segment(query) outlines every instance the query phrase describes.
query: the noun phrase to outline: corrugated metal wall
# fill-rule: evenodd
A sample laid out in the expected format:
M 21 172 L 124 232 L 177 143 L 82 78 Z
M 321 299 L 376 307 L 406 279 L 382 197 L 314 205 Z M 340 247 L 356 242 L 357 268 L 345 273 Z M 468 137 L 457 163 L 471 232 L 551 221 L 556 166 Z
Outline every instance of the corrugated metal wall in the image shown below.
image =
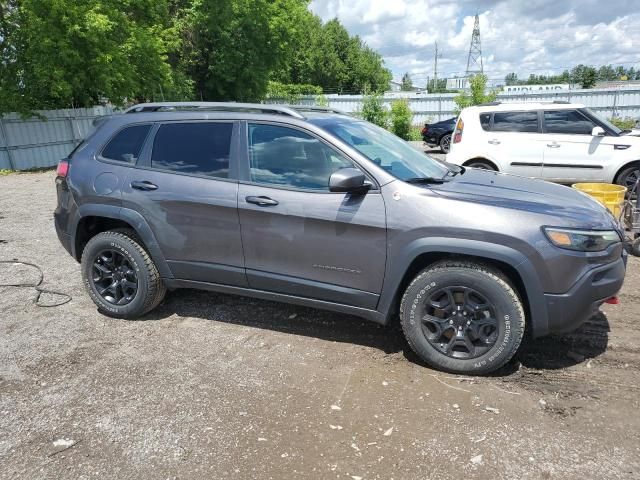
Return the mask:
M 550 91 L 522 94 L 498 94 L 498 100 L 505 102 L 540 101 L 552 101 L 557 100 L 581 103 L 591 108 L 607 119 L 615 115 L 625 117 L 640 118 L 640 89 L 591 89 L 589 90 L 568 90 L 549 92 Z M 411 109 L 414 114 L 414 123 L 419 124 L 449 118 L 454 115 L 455 104 L 453 100 L 456 94 L 405 94 L 386 95 L 383 99 L 388 108 L 391 102 L 399 98 L 407 98 Z M 362 95 L 328 95 L 329 106 L 348 112 L 356 112 L 361 108 L 362 100 Z M 313 99 L 310 97 L 304 100 L 306 104 Z
M 100 106 L 92 108 L 55 110 L 36 112 L 37 116 L 22 119 L 19 114 L 7 114 L 0 118 L 0 169 L 25 170 L 36 168 L 54 166 L 63 158 L 84 138 L 90 133 L 93 127 L 93 120 L 98 117 L 111 114 L 112 110 L 107 107 Z
M 61 158 L 65 157 L 93 128 L 92 123 L 95 118 L 114 113 L 109 107 L 98 106 L 93 108 L 46 111 L 37 112 L 39 116 L 25 119 L 16 114 L 9 114 L 0 118 L 0 169 L 26 170 L 34 168 L 55 166 Z M 499 99 L 504 102 L 523 101 L 545 101 L 562 100 L 585 104 L 607 118 L 614 116 L 640 118 L 640 89 L 621 89 L 610 89 L 574 90 L 520 94 L 500 94 Z M 455 105 L 453 99 L 457 94 L 431 94 L 397 93 L 383 98 L 388 107 L 392 101 L 402 97 L 407 98 L 414 115 L 414 125 L 452 117 Z M 363 97 L 359 95 L 327 95 L 331 107 L 348 112 L 356 112 L 360 110 Z M 311 104 L 315 102 L 315 97 L 307 97 L 300 103 Z

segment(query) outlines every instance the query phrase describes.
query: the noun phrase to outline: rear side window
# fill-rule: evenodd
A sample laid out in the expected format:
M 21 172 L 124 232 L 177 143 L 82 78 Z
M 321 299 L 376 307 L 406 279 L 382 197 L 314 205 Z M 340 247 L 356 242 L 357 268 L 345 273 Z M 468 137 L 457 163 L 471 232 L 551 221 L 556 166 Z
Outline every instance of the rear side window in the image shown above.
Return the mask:
M 221 178 L 229 178 L 229 165 L 233 123 L 227 123 L 200 122 L 201 123 L 179 123 L 165 124 L 160 127 L 155 137 L 151 162 L 153 168 L 175 171 L 180 173 L 202 175 Z
M 140 154 L 145 140 L 152 125 L 132 125 L 121 130 L 111 139 L 102 152 L 102 157 L 111 160 L 129 163 L 135 163 Z
M 538 132 L 538 123 L 537 112 L 494 112 L 493 125 L 492 131 L 505 132 L 524 132 L 533 133 Z
M 547 133 L 566 134 L 574 134 L 591 135 L 591 131 L 596 125 L 590 120 L 576 110 L 553 110 L 544 112 L 545 129 Z
M 480 114 L 480 123 L 483 130 L 488 131 L 490 130 L 490 126 L 491 114 L 489 113 L 482 113 L 484 114 Z

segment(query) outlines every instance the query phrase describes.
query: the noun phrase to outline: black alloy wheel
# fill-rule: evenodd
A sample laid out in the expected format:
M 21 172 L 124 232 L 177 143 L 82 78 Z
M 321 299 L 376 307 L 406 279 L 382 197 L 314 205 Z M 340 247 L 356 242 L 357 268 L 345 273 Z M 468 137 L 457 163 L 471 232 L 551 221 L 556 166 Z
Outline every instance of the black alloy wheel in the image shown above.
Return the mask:
M 425 337 L 432 346 L 445 355 L 452 358 L 467 359 L 477 358 L 490 350 L 494 345 L 498 337 L 498 323 L 495 312 L 495 307 L 480 293 L 472 288 L 461 286 L 454 286 L 440 289 L 432 293 L 426 298 L 422 307 L 422 326 Z
M 111 304 L 121 306 L 127 305 L 132 302 L 136 295 L 138 290 L 138 280 L 136 272 L 134 268 L 126 257 L 121 253 L 115 250 L 104 250 L 96 255 L 93 264 L 93 270 L 92 281 L 97 292 L 104 300 Z

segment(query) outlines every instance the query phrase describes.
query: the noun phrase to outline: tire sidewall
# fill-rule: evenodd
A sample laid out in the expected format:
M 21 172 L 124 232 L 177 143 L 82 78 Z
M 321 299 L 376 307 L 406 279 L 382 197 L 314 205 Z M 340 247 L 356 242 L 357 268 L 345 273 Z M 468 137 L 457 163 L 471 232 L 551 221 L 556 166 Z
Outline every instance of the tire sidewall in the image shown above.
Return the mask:
M 444 268 L 432 271 L 410 286 L 406 293 L 402 311 L 403 323 L 410 342 L 416 351 L 427 363 L 441 370 L 461 373 L 480 374 L 494 370 L 505 364 L 513 355 L 517 349 L 524 333 L 524 320 L 523 313 L 513 301 L 513 298 L 505 287 L 485 273 L 466 268 Z M 493 347 L 483 355 L 472 359 L 459 359 L 448 357 L 437 350 L 423 335 L 421 321 L 424 302 L 432 292 L 448 286 L 464 286 L 475 289 L 493 304 L 498 322 L 498 337 Z
M 101 313 L 111 316 L 126 318 L 134 317 L 144 312 L 145 301 L 149 291 L 149 279 L 144 260 L 131 241 L 125 237 L 107 234 L 97 234 L 86 246 L 82 256 L 81 265 L 83 281 L 86 290 L 98 308 Z M 138 287 L 135 297 L 129 304 L 121 306 L 114 305 L 106 301 L 98 292 L 92 280 L 93 272 L 93 263 L 99 252 L 111 249 L 115 250 L 122 254 L 130 263 L 135 271 L 138 281 Z
M 451 134 L 446 134 L 441 138 L 439 143 L 440 145 L 440 149 L 441 149 L 443 153 L 448 153 L 448 151 L 450 148 L 451 138 L 452 138 Z M 449 139 L 449 146 L 446 150 L 445 147 L 444 149 L 443 142 L 446 137 L 450 138 Z

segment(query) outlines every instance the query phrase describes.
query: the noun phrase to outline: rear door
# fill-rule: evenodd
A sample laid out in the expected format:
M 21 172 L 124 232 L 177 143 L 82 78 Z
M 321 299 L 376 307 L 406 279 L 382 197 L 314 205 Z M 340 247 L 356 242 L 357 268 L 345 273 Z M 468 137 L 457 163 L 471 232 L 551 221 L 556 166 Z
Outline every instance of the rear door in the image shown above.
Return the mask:
M 364 194 L 333 193 L 328 190 L 329 177 L 336 169 L 357 166 L 342 153 L 309 132 L 289 126 L 256 122 L 247 124 L 246 140 L 247 144 L 246 179 L 240 184 L 238 201 L 246 268 L 249 285 L 253 288 L 372 309 L 376 307 L 382 287 L 386 258 L 386 223 L 384 200 L 376 187 Z
M 542 147 L 539 142 L 540 130 L 538 114 L 536 111 L 509 111 L 507 112 L 497 112 L 493 113 L 489 130 L 484 136 L 487 143 L 485 147 L 488 153 L 495 158 L 504 172 L 529 177 L 542 177 Z M 485 124 L 481 114 L 481 123 L 484 129 Z
M 149 224 L 175 277 L 181 279 L 246 286 L 237 202 L 238 183 L 237 178 L 237 147 L 238 123 L 221 121 L 166 122 L 155 126 L 153 140 L 148 142 L 136 169 L 132 170 L 124 189 L 123 206 L 139 211 Z
M 591 136 L 592 129 L 597 126 L 593 121 L 575 109 L 544 110 L 543 121 L 543 133 L 541 139 L 543 144 L 544 158 L 543 175 L 545 179 L 566 183 L 585 181 L 603 181 L 604 168 L 610 162 L 614 152 L 614 143 L 609 136 Z

